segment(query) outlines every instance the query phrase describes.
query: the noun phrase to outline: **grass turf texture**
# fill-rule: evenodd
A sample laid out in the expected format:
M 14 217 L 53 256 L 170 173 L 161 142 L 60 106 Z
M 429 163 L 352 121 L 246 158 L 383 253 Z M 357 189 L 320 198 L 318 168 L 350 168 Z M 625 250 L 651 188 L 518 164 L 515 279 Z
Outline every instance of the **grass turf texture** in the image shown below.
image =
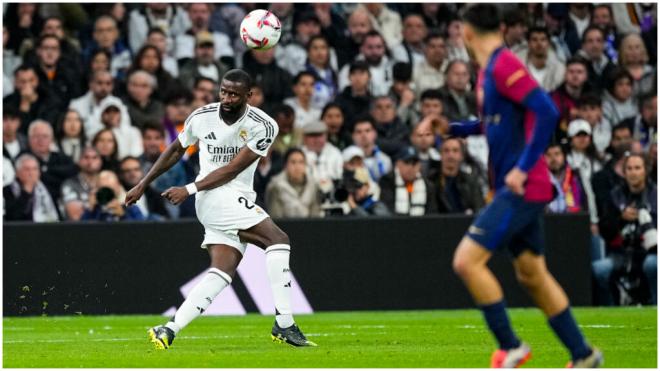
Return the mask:
M 320 345 L 316 348 L 295 348 L 270 342 L 270 333 L 273 317 L 253 314 L 237 317 L 200 317 L 181 332 L 169 350 L 155 350 L 147 338 L 147 328 L 162 323 L 166 320 L 159 316 L 91 316 L 3 318 L 3 367 L 171 367 L 231 367 L 278 368 L 301 367 L 309 368 L 360 367 L 488 367 L 490 354 L 495 348 L 494 340 L 486 328 L 480 313 L 475 310 L 438 310 L 434 311 L 367 312 L 328 312 L 296 317 L 298 323 L 309 338 Z M 655 368 L 657 364 L 657 308 L 576 308 L 574 313 L 588 339 L 605 353 L 605 367 Z M 564 367 L 570 357 L 546 324 L 543 314 L 537 309 L 512 309 L 510 313 L 515 330 L 532 348 L 533 356 L 525 367 Z

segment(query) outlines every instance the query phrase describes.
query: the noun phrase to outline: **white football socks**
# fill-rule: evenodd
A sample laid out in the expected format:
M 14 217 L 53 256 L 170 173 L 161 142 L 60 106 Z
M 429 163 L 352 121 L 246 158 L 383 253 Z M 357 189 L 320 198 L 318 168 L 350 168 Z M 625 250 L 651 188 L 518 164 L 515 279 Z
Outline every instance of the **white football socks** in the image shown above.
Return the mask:
M 165 325 L 169 328 L 176 334 L 193 320 L 204 312 L 220 292 L 226 287 L 231 284 L 232 280 L 229 275 L 216 268 L 211 267 L 208 271 L 205 277 L 195 286 L 186 299 L 176 312 L 174 319 Z
M 265 250 L 267 271 L 271 286 L 276 310 L 276 320 L 280 328 L 287 328 L 294 324 L 291 307 L 291 283 L 289 263 L 290 251 L 290 246 L 286 244 L 277 244 L 269 247 Z

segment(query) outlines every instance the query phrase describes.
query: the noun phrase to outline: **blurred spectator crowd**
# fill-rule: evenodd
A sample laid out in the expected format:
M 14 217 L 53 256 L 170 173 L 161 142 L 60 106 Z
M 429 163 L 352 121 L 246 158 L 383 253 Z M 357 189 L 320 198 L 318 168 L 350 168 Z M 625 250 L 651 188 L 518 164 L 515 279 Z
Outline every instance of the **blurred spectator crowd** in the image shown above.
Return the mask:
M 444 138 L 438 133 L 442 123 L 478 120 L 475 86 L 478 72 L 461 38 L 460 4 L 437 3 L 409 4 L 198 3 L 180 4 L 153 3 L 57 4 L 3 3 L 3 145 L 4 219 L 40 222 L 90 220 L 159 220 L 195 217 L 193 198 L 179 206 L 167 205 L 159 195 L 167 188 L 192 182 L 199 168 L 196 148 L 155 182 L 136 206 L 123 207 L 123 196 L 151 167 L 165 147 L 175 140 L 187 116 L 195 109 L 217 100 L 219 79 L 230 68 L 244 68 L 254 79 L 250 104 L 264 110 L 276 120 L 281 130 L 268 157 L 261 159 L 254 179 L 259 203 L 275 218 L 339 215 L 414 216 L 442 213 L 474 214 L 490 201 L 486 137 Z M 550 213 L 588 212 L 591 220 L 592 256 L 600 303 L 635 301 L 638 296 L 656 302 L 655 288 L 640 294 L 633 290 L 656 278 L 655 231 L 657 224 L 657 18 L 656 4 L 594 3 L 554 4 L 501 4 L 504 20 L 502 31 L 506 45 L 517 54 L 543 89 L 549 93 L 562 116 L 545 155 L 558 195 L 547 208 Z M 243 15 L 258 7 L 271 9 L 282 21 L 282 38 L 277 46 L 267 51 L 246 50 L 237 33 Z M 627 282 L 613 275 L 625 270 Z

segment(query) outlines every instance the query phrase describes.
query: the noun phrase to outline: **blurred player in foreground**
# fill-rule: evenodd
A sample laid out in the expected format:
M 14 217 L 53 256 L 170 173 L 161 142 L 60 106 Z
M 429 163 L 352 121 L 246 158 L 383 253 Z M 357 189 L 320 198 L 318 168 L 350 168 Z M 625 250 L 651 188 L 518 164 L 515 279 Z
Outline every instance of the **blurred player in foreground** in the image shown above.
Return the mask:
M 459 123 L 444 126 L 444 132 L 458 137 L 485 132 L 490 151 L 491 182 L 496 193 L 493 201 L 478 215 L 455 251 L 453 266 L 482 312 L 489 327 L 499 343 L 499 349 L 494 352 L 491 359 L 491 368 L 517 368 L 531 357 L 531 348 L 516 336 L 509 321 L 500 284 L 487 266 L 488 261 L 496 250 L 507 245 L 512 255 L 517 278 L 547 317 L 549 325 L 572 355 L 568 367 L 599 367 L 604 360 L 601 352 L 587 344 L 571 312 L 567 295 L 547 269 L 544 254 L 543 213 L 546 204 L 553 199 L 553 189 L 547 167 L 542 156 L 557 123 L 558 113 L 551 99 L 538 85 L 524 66 L 504 44 L 500 28 L 501 19 L 494 4 L 477 4 L 466 9 L 464 35 L 465 44 L 482 69 L 477 83 L 477 96 L 481 112 L 481 122 Z

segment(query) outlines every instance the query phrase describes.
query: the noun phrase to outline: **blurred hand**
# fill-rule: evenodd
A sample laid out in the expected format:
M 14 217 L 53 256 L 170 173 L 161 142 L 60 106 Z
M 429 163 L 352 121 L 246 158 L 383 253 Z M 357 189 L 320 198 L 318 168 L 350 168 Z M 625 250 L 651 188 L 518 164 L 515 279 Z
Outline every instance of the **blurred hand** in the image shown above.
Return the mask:
M 591 224 L 590 227 L 592 235 L 599 235 L 599 229 L 598 224 Z
M 124 207 L 118 199 L 113 199 L 113 200 L 109 202 L 106 206 L 107 210 L 112 214 L 119 217 L 122 217 L 125 213 Z
M 164 197 L 173 204 L 177 205 L 183 202 L 190 195 L 185 187 L 171 187 L 161 194 Z
M 632 222 L 632 221 L 636 221 L 638 218 L 638 210 L 633 207 L 629 206 L 624 209 L 622 213 L 622 217 L 624 220 Z
M 524 184 L 527 178 L 527 174 L 515 166 L 506 176 L 505 181 L 506 186 L 514 193 L 518 195 L 523 196 L 525 191 Z
M 331 24 L 331 19 L 330 8 L 327 6 L 323 6 L 323 4 L 315 4 L 314 9 L 314 11 L 320 22 L 322 27 L 325 28 L 329 27 Z
M 409 106 L 415 101 L 415 93 L 409 88 L 407 88 L 402 92 L 400 102 L 400 106 L 408 107 Z
M 135 204 L 142 196 L 145 190 L 145 186 L 140 182 L 127 193 L 126 196 L 124 204 L 128 206 Z
M 349 195 L 347 199 L 347 201 L 351 209 L 351 210 L 356 208 L 357 206 L 357 204 L 354 197 L 352 193 L 349 193 Z

